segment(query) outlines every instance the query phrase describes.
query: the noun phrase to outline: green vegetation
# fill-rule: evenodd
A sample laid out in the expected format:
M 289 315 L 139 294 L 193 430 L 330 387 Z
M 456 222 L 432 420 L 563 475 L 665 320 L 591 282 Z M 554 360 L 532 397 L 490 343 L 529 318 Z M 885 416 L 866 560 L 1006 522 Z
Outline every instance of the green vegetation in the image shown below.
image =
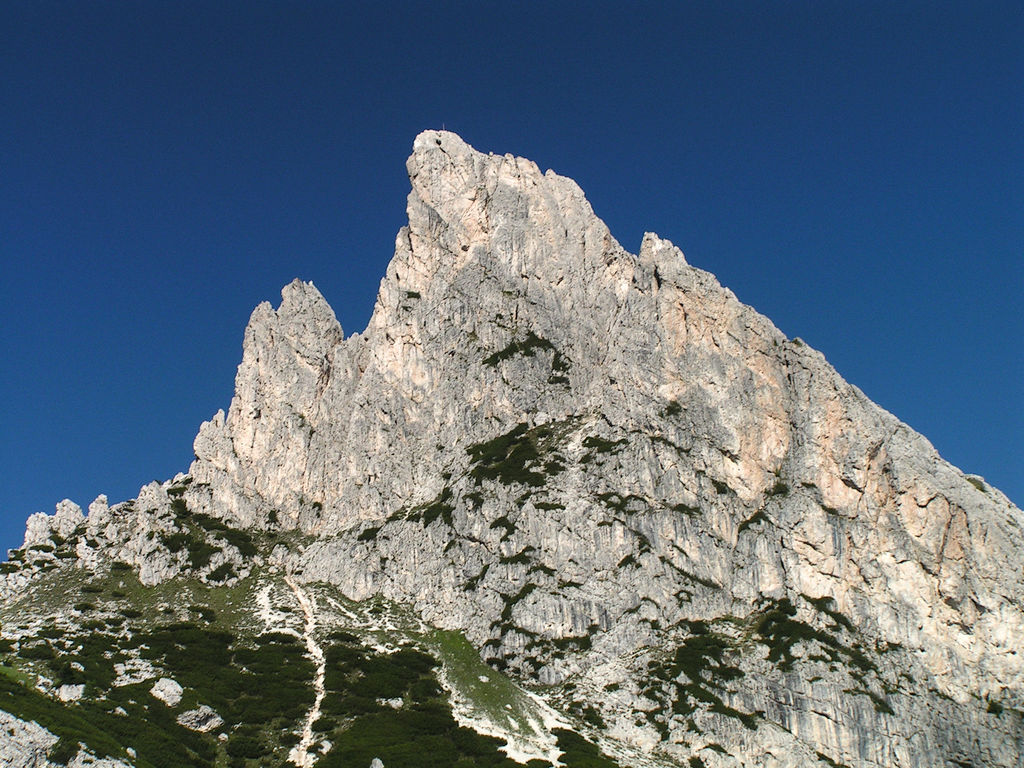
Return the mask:
M 983 493 L 987 493 L 987 488 L 984 482 L 980 478 L 971 476 L 966 476 L 966 480 L 977 489 Z
M 102 617 L 78 629 L 47 625 L 40 634 L 47 638 L 21 643 L 28 653 L 14 655 L 10 661 L 32 674 L 6 674 L 5 700 L 0 708 L 29 715 L 63 739 L 61 755 L 80 741 L 96 754 L 124 757 L 123 746 L 136 749 L 140 768 L 177 768 L 181 766 L 255 766 L 240 755 L 248 754 L 254 739 L 260 746 L 260 765 L 282 765 L 288 753 L 278 735 L 295 730 L 311 703 L 313 666 L 305 656 L 305 647 L 288 633 L 250 639 L 226 632 L 216 624 L 218 612 L 208 605 L 194 604 L 189 610 L 202 618 L 206 625 L 177 621 L 154 625 L 164 614 L 180 614 L 161 601 L 172 596 L 179 605 L 200 594 L 224 611 L 226 624 L 236 624 L 233 601 L 245 602 L 253 584 L 210 589 L 193 580 L 177 580 L 152 588 L 142 587 L 130 572 L 90 583 L 90 593 L 97 596 L 96 612 Z M 186 688 L 181 706 L 172 709 L 148 694 L 153 680 L 114 687 L 115 665 L 140 656 Z M 224 748 L 213 734 L 198 734 L 175 723 L 177 713 L 200 703 L 211 705 L 226 722 L 224 729 L 233 735 Z M 74 704 L 60 704 L 32 690 L 38 673 L 58 684 L 85 684 L 85 698 Z M 34 602 L 63 599 L 59 574 L 51 578 L 57 593 L 40 591 L 45 582 L 36 585 Z M 127 605 L 116 598 L 115 592 L 130 601 Z
M 455 507 L 450 502 L 452 498 L 451 488 L 445 487 L 437 497 L 430 503 L 426 505 L 419 511 L 410 516 L 410 520 L 414 519 L 416 515 L 421 515 L 424 527 L 428 526 L 440 516 L 447 525 L 452 526 L 452 513 Z
M 689 717 L 701 703 L 708 706 L 709 711 L 738 719 L 747 728 L 756 730 L 759 713 L 744 713 L 726 704 L 719 694 L 729 682 L 743 677 L 743 671 L 728 663 L 729 655 L 734 652 L 730 638 L 713 631 L 705 621 L 684 621 L 683 624 L 691 633 L 667 660 L 651 662 L 648 669 L 653 679 L 664 683 L 670 692 L 669 699 L 663 703 L 675 714 Z M 659 686 L 654 683 L 644 693 L 659 699 Z M 689 682 L 678 680 L 683 674 Z
M 634 494 L 628 494 L 624 496 L 615 492 L 603 492 L 596 495 L 597 499 L 610 509 L 620 513 L 635 513 L 646 511 L 649 506 L 648 501 L 642 497 Z
M 501 350 L 483 359 L 482 364 L 493 367 L 500 362 L 518 355 L 526 357 L 533 357 L 538 349 L 557 352 L 550 342 L 538 336 L 531 330 L 523 341 L 514 341 Z
M 580 461 L 581 464 L 589 464 L 602 456 L 613 456 L 623 450 L 623 446 L 628 442 L 625 437 L 615 440 L 609 440 L 597 435 L 591 435 L 584 438 L 583 445 L 588 451 Z
M 561 352 L 556 350 L 552 360 L 551 373 L 548 380 L 548 384 L 559 385 L 570 385 L 570 380 L 565 374 L 570 370 L 570 362 Z
M 737 531 L 737 535 L 741 534 L 744 530 L 762 522 L 769 522 L 768 518 L 762 509 L 757 511 L 756 513 L 749 518 L 742 521 L 738 527 Z
M 503 596 L 504 606 L 500 616 L 502 622 L 508 622 L 511 618 L 513 607 L 524 599 L 537 588 L 533 583 L 527 583 L 521 587 L 517 593 Z
M 357 541 L 363 542 L 364 541 L 374 541 L 381 527 L 377 526 L 378 527 L 368 527 L 361 532 L 357 538 Z
M 534 506 L 537 510 L 546 511 L 561 510 L 565 508 L 563 504 L 555 502 L 536 501 L 538 502 L 534 502 Z
M 724 494 L 733 493 L 732 488 L 722 481 L 712 479 L 712 484 L 718 494 Z
M 800 596 L 809 603 L 818 611 L 828 616 L 834 622 L 833 626 L 827 628 L 831 631 L 837 631 L 844 629 L 850 632 L 855 632 L 855 628 L 853 624 L 849 619 L 834 608 L 835 603 L 833 599 L 827 596 L 819 598 L 812 598 L 806 595 Z M 887 644 L 885 650 L 893 650 L 899 648 L 899 644 Z
M 231 528 L 227 528 L 217 534 L 224 539 L 230 544 L 236 548 L 243 557 L 254 557 L 257 553 L 257 549 L 250 534 L 245 531 Z
M 592 638 L 588 635 L 578 635 L 576 636 L 567 636 L 550 640 L 549 643 L 552 647 L 560 651 L 578 651 L 589 650 L 592 646 Z M 596 626 L 590 628 L 596 630 Z
M 59 765 L 65 765 L 77 755 L 80 747 L 79 743 L 76 739 L 63 736 L 49 749 L 47 756 L 48 760 Z
M 235 577 L 236 575 L 233 565 L 229 562 L 225 562 L 213 570 L 207 575 L 207 579 L 212 582 L 223 582 Z
M 258 637 L 256 648 L 241 644 L 233 634 L 225 631 L 178 621 L 139 635 L 143 657 L 158 663 L 180 684 L 196 691 L 200 700 L 212 706 L 229 724 L 257 724 L 276 723 L 281 731 L 300 719 L 312 704 L 313 696 L 309 683 L 313 673 L 313 664 L 305 657 L 303 647 L 294 636 L 278 633 Z M 265 695 L 272 689 L 274 696 Z
M 99 756 L 126 757 L 122 745 L 132 745 L 138 753 L 138 765 L 142 768 L 175 768 L 182 765 L 212 766 L 215 753 L 214 741 L 179 726 L 165 706 L 148 696 L 146 684 L 108 689 L 108 699 L 82 701 L 73 707 L 67 707 L 6 676 L 0 676 L 0 708 L 23 719 L 34 720 L 58 736 L 59 740 L 50 753 L 57 762 L 64 763 L 77 752 L 79 741 Z M 57 682 L 86 682 L 87 689 L 108 688 L 113 680 L 112 660 L 105 657 L 122 658 L 116 637 L 94 635 L 79 638 L 83 645 L 81 653 L 53 662 Z M 76 658 L 86 669 L 79 673 L 67 663 L 68 658 Z M 127 717 L 115 715 L 112 711 L 119 706 L 129 713 Z
M 679 402 L 674 399 L 669 401 L 663 412 L 663 416 L 670 417 L 676 416 L 682 413 L 683 409 Z
M 503 541 L 510 537 L 516 530 L 515 524 L 511 522 L 508 517 L 503 515 L 492 522 L 489 527 L 491 530 L 500 528 L 505 531 L 500 540 Z
M 854 634 L 854 624 L 835 609 L 830 598 L 813 599 L 805 597 L 808 603 L 832 621 L 824 630 L 795 619 L 796 609 L 788 598 L 774 602 L 758 614 L 752 626 L 754 638 L 768 647 L 768 661 L 775 663 L 781 671 L 790 671 L 797 658 L 793 650 L 798 643 L 816 644 L 818 652 L 808 655 L 808 659 L 843 665 L 858 683 L 857 687 L 846 689 L 846 692 L 869 697 L 876 711 L 885 714 L 894 714 L 886 699 L 868 688 L 867 674 L 878 674 L 878 667 L 859 643 L 845 644 L 837 636 L 844 631 Z M 897 685 L 887 685 L 883 680 L 882 687 L 887 694 L 898 690 Z
M 699 507 L 689 505 L 682 503 L 678 503 L 672 506 L 673 511 L 675 511 L 687 516 L 698 516 L 701 512 Z
M 229 526 L 221 520 L 205 514 L 190 512 L 183 498 L 173 497 L 171 503 L 172 509 L 177 517 L 178 529 L 170 533 L 159 533 L 160 541 L 172 554 L 186 549 L 188 566 L 192 569 L 198 571 L 208 566 L 214 554 L 222 551 L 222 547 L 209 541 L 210 535 L 221 539 L 237 549 L 243 557 L 251 558 L 257 554 L 258 549 L 250 533 Z M 221 581 L 231 576 L 227 572 L 217 568 L 218 576 L 214 581 Z
M 380 758 L 388 768 L 448 768 L 453 765 L 468 768 L 474 766 L 512 768 L 516 765 L 498 750 L 501 742 L 457 725 L 434 673 L 437 662 L 432 656 L 415 647 L 404 647 L 390 654 L 374 653 L 351 635 L 335 634 L 326 654 L 327 670 L 325 685 L 327 692 L 322 707 L 327 725 L 334 724 L 327 735 L 335 746 L 316 764 L 322 768 L 369 764 L 375 758 Z M 381 702 L 402 701 L 398 709 Z
M 560 760 L 566 768 L 616 768 L 617 764 L 609 758 L 601 753 L 597 747 L 575 732 L 564 729 L 555 729 L 551 732 L 557 737 L 557 746 L 563 753 Z
M 536 548 L 532 546 L 527 546 L 515 555 L 505 556 L 500 558 L 499 562 L 503 564 L 516 564 L 527 565 L 531 562 L 532 558 L 530 553 L 536 550 Z
M 0 675 L 0 709 L 22 719 L 35 721 L 58 736 L 63 745 L 56 755 L 57 759 L 67 761 L 66 751 L 69 744 L 85 743 L 98 756 L 124 756 L 124 752 L 115 738 L 104 729 L 107 719 L 85 707 L 80 707 L 81 712 L 72 711 L 30 687 L 21 685 L 5 675 Z
M 506 485 L 519 484 L 534 487 L 544 486 L 548 477 L 561 473 L 565 468 L 562 457 L 554 453 L 549 459 L 545 455 L 552 452 L 559 435 L 556 424 L 548 424 L 530 428 L 522 422 L 511 430 L 488 441 L 468 446 L 467 451 L 474 466 L 469 472 L 479 485 L 484 480 L 497 481 Z
M 421 522 L 424 527 L 428 526 L 440 517 L 447 525 L 451 526 L 453 521 L 452 514 L 456 506 L 452 503 L 453 495 L 451 489 L 446 486 L 433 501 L 411 508 L 403 508 L 391 514 L 386 521 L 391 522 L 404 519 L 413 522 Z M 363 532 L 357 540 L 364 541 L 375 537 L 380 528 L 373 528 Z M 372 534 L 367 532 L 372 530 Z M 368 538 L 363 538 L 364 534 Z
M 252 577 L 213 589 L 197 579 L 178 579 L 153 587 L 143 587 L 128 564 L 83 584 L 65 579 L 61 570 L 36 582 L 25 606 L 54 608 L 88 596 L 92 610 L 88 627 L 69 627 L 52 621 L 18 646 L 1 640 L 0 708 L 47 726 L 59 739 L 50 754 L 59 765 L 74 756 L 80 742 L 97 755 L 126 759 L 125 747 L 136 749 L 138 768 L 251 768 L 286 765 L 288 749 L 298 741 L 298 729 L 313 700 L 313 665 L 300 638 L 284 632 L 251 633 L 251 608 L 256 580 Z M 463 637 L 452 632 L 421 635 L 415 623 L 396 622 L 417 642 L 387 653 L 370 647 L 394 641 L 396 633 L 371 630 L 365 640 L 342 630 L 320 639 L 327 661 L 327 694 L 315 731 L 334 746 L 317 766 L 361 764 L 379 756 L 389 768 L 396 766 L 516 766 L 499 749 L 501 742 L 458 726 L 437 677 L 437 658 L 444 658 L 449 680 L 497 724 L 527 730 L 538 720 L 535 702 L 485 663 Z M 173 709 L 149 694 L 154 679 L 115 687 L 115 666 L 141 658 L 154 666 L 156 676 L 170 676 L 185 688 L 182 703 Z M 569 732 L 558 737 L 568 768 L 615 765 L 587 741 Z M 207 735 L 190 731 L 176 723 L 176 715 L 201 704 L 209 705 L 226 721 L 223 727 Z M 85 698 L 71 705 L 59 702 L 34 689 L 38 674 L 60 684 L 85 684 Z M 184 532 L 178 552 L 188 552 L 188 539 L 205 531 L 216 537 L 219 523 L 189 515 L 170 536 Z M 553 576 L 555 571 L 533 561 L 529 547 L 507 557 L 507 561 Z M 505 598 L 504 618 L 511 622 L 513 607 L 536 587 L 527 583 Z M 590 647 L 589 636 L 552 641 L 557 651 Z M 401 616 L 385 603 L 357 607 L 345 601 L 354 611 Z M 578 715 L 595 727 L 602 727 L 600 711 L 584 708 Z M 206 576 L 209 581 L 231 576 L 229 562 Z M 509 624 L 507 631 L 534 638 L 533 634 Z
M 477 575 L 469 579 L 464 586 L 464 591 L 471 591 L 476 589 L 480 581 L 486 574 L 491 564 L 486 563 Z
M 211 544 L 205 539 L 190 539 L 188 543 L 188 560 L 190 567 L 194 570 L 200 570 L 210 564 L 213 555 L 223 550 Z
M 816 752 L 816 756 L 819 760 L 832 768 L 849 768 L 845 764 L 839 763 L 829 757 L 823 753 L 819 752 Z

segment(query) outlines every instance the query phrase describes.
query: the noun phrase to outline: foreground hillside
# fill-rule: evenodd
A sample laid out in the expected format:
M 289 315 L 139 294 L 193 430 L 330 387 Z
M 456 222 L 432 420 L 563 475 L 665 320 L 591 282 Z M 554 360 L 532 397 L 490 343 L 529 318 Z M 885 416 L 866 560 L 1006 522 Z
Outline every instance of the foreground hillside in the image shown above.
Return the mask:
M 69 502 L 29 520 L 25 546 L 4 565 L 2 710 L 9 713 L 11 765 L 38 765 L 97 756 L 135 765 L 405 765 L 563 764 L 569 766 L 1020 766 L 1024 728 L 1024 516 L 1000 492 L 943 461 L 926 441 L 841 379 L 817 351 L 786 337 L 666 241 L 647 234 L 637 256 L 619 247 L 573 182 L 518 158 L 479 154 L 452 133 L 426 132 L 415 139 L 408 214 L 366 331 L 347 338 L 315 286 L 297 281 L 283 289 L 281 306 L 259 305 L 248 324 L 231 407 L 200 428 L 189 473 L 144 488 L 137 499 L 110 508 L 101 496 L 85 516 Z

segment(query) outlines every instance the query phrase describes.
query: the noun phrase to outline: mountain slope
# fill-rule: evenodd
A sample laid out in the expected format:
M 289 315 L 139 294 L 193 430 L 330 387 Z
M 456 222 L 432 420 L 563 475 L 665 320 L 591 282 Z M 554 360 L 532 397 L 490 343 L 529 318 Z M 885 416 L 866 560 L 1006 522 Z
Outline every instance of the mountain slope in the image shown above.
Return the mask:
M 437 674 L 421 659 L 416 685 L 447 684 L 461 721 L 512 742 L 510 756 L 551 760 L 581 732 L 624 765 L 1021 765 L 1024 516 L 1001 493 L 943 461 L 927 441 L 844 382 L 819 353 L 781 333 L 666 241 L 647 234 L 637 257 L 621 249 L 573 182 L 520 158 L 479 154 L 451 132 L 425 132 L 413 144 L 408 214 L 366 331 L 347 338 L 315 286 L 297 281 L 284 288 L 280 307 L 257 306 L 247 328 L 231 408 L 200 427 L 189 474 L 144 488 L 135 502 L 110 508 L 99 499 L 86 517 L 66 503 L 54 517 L 32 516 L 18 566 L 9 566 L 2 631 L 29 649 L 37 642 L 7 629 L 36 605 L 17 597 L 58 579 L 80 580 L 123 561 L 145 605 L 165 586 L 187 584 L 211 595 L 233 590 L 285 589 L 323 591 L 316 604 L 354 602 L 299 636 L 312 663 L 315 644 L 344 628 L 341 653 L 385 660 L 395 655 L 371 650 L 380 627 L 353 619 L 382 599 L 416 628 L 393 632 L 443 663 Z M 493 669 L 501 703 L 523 713 L 506 723 L 466 674 L 457 688 L 444 632 L 461 632 Z M 378 727 L 345 708 L 323 736 L 334 745 L 318 765 L 340 759 L 345 739 Z M 402 691 L 396 699 L 427 710 L 443 700 Z M 265 727 L 254 738 L 276 755 L 287 747 Z M 263 647 L 253 633 L 234 641 L 232 654 Z M 258 724 L 235 718 L 228 745 Z M 127 634 L 159 631 L 155 616 Z M 224 631 L 255 620 L 243 609 Z M 180 604 L 167 600 L 175 621 L 186 621 Z M 71 625 L 86 616 L 66 603 Z M 314 743 L 306 727 L 298 746 Z

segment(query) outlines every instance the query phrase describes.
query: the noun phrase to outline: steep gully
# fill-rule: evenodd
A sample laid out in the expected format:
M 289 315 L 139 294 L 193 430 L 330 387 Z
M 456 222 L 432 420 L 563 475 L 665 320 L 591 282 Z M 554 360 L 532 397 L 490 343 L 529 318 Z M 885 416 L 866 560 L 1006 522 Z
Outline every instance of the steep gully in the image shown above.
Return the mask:
M 313 741 L 313 725 L 320 716 L 321 705 L 325 695 L 325 677 L 326 665 L 323 651 L 314 636 L 316 625 L 316 606 L 315 599 L 309 596 L 290 576 L 285 576 L 285 582 L 295 596 L 304 614 L 305 622 L 302 635 L 308 654 L 317 666 L 313 681 L 315 696 L 313 705 L 308 712 L 305 719 L 300 740 L 289 753 L 289 760 L 299 768 L 311 768 L 317 757 L 309 752 Z

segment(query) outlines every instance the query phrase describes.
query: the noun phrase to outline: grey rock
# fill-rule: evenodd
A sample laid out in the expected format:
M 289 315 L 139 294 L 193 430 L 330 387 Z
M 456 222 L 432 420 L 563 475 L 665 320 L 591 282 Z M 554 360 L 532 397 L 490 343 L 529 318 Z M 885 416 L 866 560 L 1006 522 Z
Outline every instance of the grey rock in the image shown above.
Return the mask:
M 636 256 L 617 243 L 574 182 L 521 158 L 480 154 L 454 134 L 429 130 L 417 137 L 410 159 L 407 215 L 365 332 L 347 337 L 314 284 L 295 281 L 284 288 L 278 309 L 262 303 L 249 318 L 231 406 L 200 427 L 188 476 L 145 487 L 133 504 L 90 507 L 87 530 L 152 585 L 188 570 L 184 557 L 161 546 L 161 534 L 174 530 L 173 490 L 193 510 L 250 529 L 292 528 L 315 538 L 307 546 L 275 549 L 275 565 L 310 582 L 328 581 L 356 601 L 378 595 L 412 606 L 428 624 L 464 631 L 488 661 L 530 685 L 571 686 L 546 695 L 556 708 L 587 707 L 605 723 L 605 744 L 670 762 L 699 754 L 706 765 L 819 765 L 818 754 L 850 766 L 981 764 L 1020 767 L 1024 676 L 1024 516 L 1000 491 L 946 463 L 926 440 L 843 380 L 818 351 L 786 336 L 663 238 L 647 233 Z M 54 518 L 29 518 L 26 546 L 80 519 L 66 505 Z M 220 562 L 252 566 L 227 546 Z
M 0 763 L 11 768 L 43 768 L 49 764 L 46 758 L 49 749 L 58 741 L 57 737 L 34 722 L 21 720 L 0 709 Z
M 206 733 L 220 728 L 224 723 L 223 719 L 208 705 L 203 704 L 194 709 L 186 711 L 178 715 L 176 719 L 178 723 L 185 727 L 198 732 Z
M 0 764 L 8 768 L 51 768 L 56 765 L 47 759 L 48 751 L 58 742 L 58 737 L 33 721 L 24 721 L 0 709 Z M 68 768 L 132 768 L 124 761 L 108 758 L 99 758 L 81 748 L 78 753 L 66 764 Z
M 170 707 L 176 707 L 181 701 L 183 693 L 183 689 L 181 685 L 171 678 L 162 677 L 157 680 L 150 689 L 150 694 Z
M 79 684 L 66 684 L 60 686 L 57 691 L 57 697 L 60 701 L 65 702 L 77 701 L 83 697 L 85 685 Z

